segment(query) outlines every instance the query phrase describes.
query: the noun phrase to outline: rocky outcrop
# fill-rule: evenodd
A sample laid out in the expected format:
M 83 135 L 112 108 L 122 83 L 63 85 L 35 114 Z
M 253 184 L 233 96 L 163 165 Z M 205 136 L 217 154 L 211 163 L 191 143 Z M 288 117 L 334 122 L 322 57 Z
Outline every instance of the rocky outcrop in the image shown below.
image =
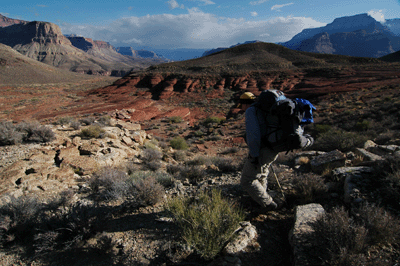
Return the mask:
M 57 139 L 53 142 L 35 146 L 22 156 L 27 156 L 22 160 L 17 160 L 0 168 L 1 174 L 0 182 L 1 186 L 0 195 L 0 203 L 7 202 L 12 197 L 17 198 L 23 195 L 30 194 L 51 196 L 63 191 L 70 189 L 78 189 L 81 181 L 86 176 L 92 173 L 101 167 L 108 166 L 122 166 L 127 160 L 131 160 L 140 154 L 140 150 L 138 146 L 142 145 L 149 137 L 139 124 L 135 124 L 122 121 L 117 121 L 114 126 L 104 127 L 107 136 L 102 139 L 83 139 L 79 137 L 79 133 L 71 128 L 61 127 L 54 127 L 53 130 L 57 132 Z M 2 159 L 8 159 L 5 154 Z M 11 156 L 16 157 L 10 153 L 6 153 Z

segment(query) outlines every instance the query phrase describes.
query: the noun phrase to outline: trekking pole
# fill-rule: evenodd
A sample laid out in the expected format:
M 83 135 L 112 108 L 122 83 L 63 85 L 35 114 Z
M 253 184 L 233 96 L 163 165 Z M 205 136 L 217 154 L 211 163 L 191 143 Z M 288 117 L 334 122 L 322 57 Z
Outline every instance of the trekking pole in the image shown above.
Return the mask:
M 283 199 L 286 200 L 285 197 L 284 192 L 283 194 L 283 190 L 280 184 L 276 174 L 272 165 L 271 163 L 271 166 L 270 166 L 274 175 L 276 180 L 281 192 Z

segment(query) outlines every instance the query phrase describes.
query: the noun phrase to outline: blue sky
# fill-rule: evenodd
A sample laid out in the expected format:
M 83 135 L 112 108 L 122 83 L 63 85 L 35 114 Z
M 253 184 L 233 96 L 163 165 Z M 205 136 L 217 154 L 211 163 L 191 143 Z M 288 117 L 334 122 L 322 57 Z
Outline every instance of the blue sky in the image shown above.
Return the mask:
M 8 17 L 31 21 L 35 20 L 56 23 L 65 35 L 73 33 L 97 40 L 107 41 L 115 46 L 131 46 L 136 49 L 165 48 L 207 48 L 227 47 L 237 43 L 253 40 L 258 40 L 268 42 L 281 42 L 290 40 L 293 36 L 306 28 L 320 27 L 332 22 L 335 18 L 365 13 L 369 14 L 379 21 L 395 18 L 400 18 L 400 0 L 284 0 L 249 0 L 245 1 L 231 0 L 149 0 L 145 1 L 99 0 L 38 0 L 10 0 L 0 6 L 0 14 Z

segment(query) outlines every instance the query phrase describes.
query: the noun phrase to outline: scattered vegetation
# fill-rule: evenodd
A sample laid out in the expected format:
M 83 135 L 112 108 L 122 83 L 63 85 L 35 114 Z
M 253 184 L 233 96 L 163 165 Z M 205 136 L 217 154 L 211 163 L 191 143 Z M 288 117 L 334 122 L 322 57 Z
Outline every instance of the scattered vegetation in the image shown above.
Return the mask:
M 342 207 L 338 207 L 322 216 L 317 222 L 312 225 L 314 232 L 308 237 L 311 244 L 309 252 L 314 255 L 309 257 L 319 261 L 319 265 L 391 265 L 391 256 L 390 252 L 385 252 L 384 246 L 389 247 L 398 245 L 400 234 L 400 225 L 399 220 L 382 208 L 374 205 L 365 204 L 358 209 L 354 210 L 352 215 Z
M 0 122 L 0 145 L 13 145 L 18 144 L 23 142 L 26 143 L 42 143 L 49 142 L 55 139 L 55 135 L 53 131 L 49 127 L 41 125 L 37 122 L 32 122 L 28 123 L 26 122 L 22 122 L 16 125 L 11 122 Z
M 312 148 L 315 150 L 327 151 L 331 151 L 337 149 L 343 152 L 347 152 L 352 150 L 357 147 L 362 147 L 365 142 L 369 137 L 359 134 L 361 133 L 349 132 L 339 129 L 333 129 L 320 134 L 317 138 Z
M 106 130 L 102 129 L 99 125 L 91 125 L 87 127 L 82 129 L 81 132 L 81 136 L 84 138 L 100 138 L 104 137 L 105 131 Z
M 206 118 L 203 122 L 203 124 L 207 127 L 211 127 L 215 125 L 218 125 L 225 121 L 226 119 L 225 117 L 221 118 L 222 117 L 210 117 Z
M 228 240 L 232 237 L 232 233 L 239 227 L 239 222 L 243 221 L 244 215 L 242 211 L 232 203 L 223 198 L 220 191 L 212 189 L 211 193 L 203 192 L 198 195 L 195 199 L 191 198 L 179 197 L 173 199 L 168 202 L 168 208 L 171 213 L 181 228 L 182 238 L 187 244 L 195 249 L 204 259 L 209 260 L 213 259 L 222 249 Z
M 170 141 L 170 146 L 174 149 L 180 150 L 184 150 L 188 149 L 189 146 L 188 145 L 183 137 L 178 136 L 174 138 Z
M 179 116 L 172 116 L 174 117 L 170 117 L 169 120 L 171 123 L 181 123 L 183 120 L 183 118 Z

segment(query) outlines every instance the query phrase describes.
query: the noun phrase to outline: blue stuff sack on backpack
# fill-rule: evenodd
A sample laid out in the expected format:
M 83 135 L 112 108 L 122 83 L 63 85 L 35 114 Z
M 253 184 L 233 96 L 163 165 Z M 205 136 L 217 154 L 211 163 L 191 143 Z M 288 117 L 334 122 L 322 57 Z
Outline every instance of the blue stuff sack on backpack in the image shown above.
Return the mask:
M 304 112 L 304 116 L 301 122 L 302 125 L 307 124 L 314 123 L 312 111 L 317 109 L 308 101 L 308 100 L 300 98 L 296 98 L 295 100 L 299 106 Z

